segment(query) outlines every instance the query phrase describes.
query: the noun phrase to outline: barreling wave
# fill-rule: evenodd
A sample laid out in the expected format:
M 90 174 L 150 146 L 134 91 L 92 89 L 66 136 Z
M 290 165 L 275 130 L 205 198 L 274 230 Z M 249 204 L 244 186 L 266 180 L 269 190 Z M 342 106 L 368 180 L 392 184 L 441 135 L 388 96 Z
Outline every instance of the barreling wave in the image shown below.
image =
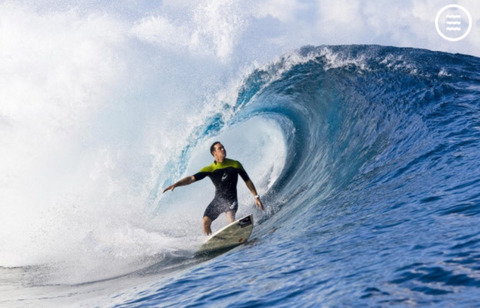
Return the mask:
M 355 304 L 377 305 L 443 302 L 457 302 L 459 291 L 466 296 L 460 305 L 471 306 L 480 285 L 477 266 L 480 231 L 478 222 L 480 198 L 479 138 L 480 134 L 480 59 L 470 56 L 415 49 L 374 46 L 309 46 L 287 55 L 271 64 L 253 71 L 244 81 L 235 104 L 227 111 L 221 111 L 197 131 L 195 136 L 198 140 L 243 123 L 264 119 L 276 122 L 284 137 L 286 152 L 282 170 L 263 197 L 269 211 L 261 220 L 254 233 L 260 240 L 240 258 L 251 260 L 253 271 L 245 270 L 235 275 L 237 280 L 247 280 L 254 276 L 256 285 L 289 285 L 294 279 L 296 287 L 254 296 L 245 288 L 238 288 L 236 294 L 244 292 L 252 299 L 243 305 L 260 303 L 270 306 L 280 302 L 286 305 L 295 301 L 299 292 L 306 298 L 321 298 L 324 305 L 343 305 L 343 298 L 352 298 L 351 290 L 357 288 Z M 208 282 L 208 289 L 223 289 L 227 273 L 215 272 L 216 278 Z M 255 266 L 277 270 L 275 264 L 281 264 L 280 275 L 255 277 Z M 208 290 L 189 284 L 174 284 L 176 291 L 203 294 Z M 218 261 L 217 267 L 228 266 L 239 254 Z M 154 301 L 172 286 L 167 285 L 148 298 Z M 293 277 L 283 267 L 296 273 Z M 203 303 L 201 299 L 190 304 Z
M 213 116 L 196 131 L 193 140 L 204 140 L 236 126 L 265 119 L 276 123 L 284 138 L 286 153 L 282 170 L 263 198 L 269 211 L 255 229 L 251 245 L 241 253 L 233 253 L 205 265 L 209 274 L 199 277 L 201 268 L 186 274 L 181 278 L 135 298 L 135 303 L 152 304 L 165 301 L 172 290 L 177 294 L 199 294 L 203 296 L 167 300 L 168 304 L 202 305 L 219 298 L 228 298 L 230 305 L 252 306 L 293 305 L 306 298 L 328 306 L 336 306 L 351 303 L 368 305 L 454 303 L 463 306 L 473 306 L 480 283 L 478 279 L 478 263 L 480 183 L 479 151 L 480 129 L 480 58 L 414 49 L 373 46 L 326 46 L 322 47 L 305 47 L 253 72 L 244 81 L 235 104 Z M 235 274 L 235 281 L 255 281 L 255 292 L 251 292 L 249 284 L 235 286 L 234 296 L 230 296 L 231 264 L 248 264 Z M 257 136 L 262 132 L 256 124 Z M 235 147 L 245 146 L 239 141 Z
M 226 106 L 196 130 L 191 139 L 197 141 L 218 133 L 223 129 L 257 117 L 270 119 L 278 123 L 286 140 L 287 156 L 283 171 L 265 197 L 278 211 L 284 204 L 296 199 L 302 200 L 289 205 L 289 209 L 296 209 L 295 204 L 314 206 L 331 195 L 339 192 L 353 183 L 366 185 L 365 178 L 376 184 L 399 181 L 421 165 L 427 164 L 448 152 L 456 151 L 459 145 L 452 141 L 451 136 L 459 133 L 478 137 L 478 120 L 465 110 L 465 100 L 470 104 L 479 104 L 471 98 L 478 96 L 479 60 L 475 57 L 416 49 L 375 46 L 354 45 L 350 46 L 308 46 L 285 56 L 271 64 L 256 70 L 245 79 L 239 91 L 236 103 L 232 106 Z M 197 144 L 193 143 L 183 151 L 180 161 L 188 159 L 190 149 Z M 460 128 L 457 121 L 466 125 Z
M 328 47 L 306 47 L 252 73 L 245 82 L 239 94 L 237 107 L 242 107 L 232 121 L 237 122 L 256 116 L 272 118 L 282 125 L 288 146 L 287 161 L 282 174 L 271 191 L 273 198 L 287 201 L 301 192 L 308 204 L 313 204 L 359 179 L 375 176 L 378 181 L 387 182 L 410 171 L 424 155 L 431 156 L 442 150 L 454 151 L 456 144 L 447 144 L 449 133 L 439 134 L 444 129 L 441 118 L 454 116 L 449 111 L 457 110 L 466 95 L 470 97 L 477 94 L 478 88 L 467 87 L 463 89 L 462 84 L 478 82 L 478 59 L 467 56 L 433 52 L 424 50 L 373 46 L 332 46 Z M 473 118 L 464 129 L 464 133 L 478 134 Z

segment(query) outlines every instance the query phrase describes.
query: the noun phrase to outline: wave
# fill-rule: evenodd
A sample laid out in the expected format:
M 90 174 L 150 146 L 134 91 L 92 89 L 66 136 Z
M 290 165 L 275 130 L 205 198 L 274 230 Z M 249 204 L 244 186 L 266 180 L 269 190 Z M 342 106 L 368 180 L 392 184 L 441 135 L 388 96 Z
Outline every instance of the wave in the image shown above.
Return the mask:
M 368 306 L 458 302 L 458 293 L 462 294 L 461 306 L 471 306 L 479 287 L 476 262 L 480 237 L 478 223 L 480 195 L 479 181 L 480 93 L 480 58 L 415 49 L 374 46 L 308 46 L 287 55 L 269 65 L 256 69 L 243 82 L 229 118 L 213 131 L 205 130 L 223 116 L 221 112 L 202 125 L 194 139 L 202 141 L 227 133 L 237 127 L 254 127 L 255 134 L 248 138 L 262 138 L 264 133 L 281 133 L 283 140 L 278 147 L 284 151 L 281 171 L 265 192 L 264 201 L 269 210 L 256 226 L 249 246 L 203 265 L 168 283 L 136 293 L 118 306 L 167 304 L 174 306 L 179 304 L 204 305 L 220 298 L 230 305 L 295 305 L 304 300 L 335 306 L 348 302 Z M 243 141 L 233 137 L 230 141 L 233 148 L 243 148 Z M 238 285 L 237 281 L 254 281 L 254 292 L 250 284 Z M 266 119 L 270 130 L 261 130 Z M 248 146 L 239 158 L 249 152 Z
M 161 194 L 162 188 L 183 175 L 196 172 L 211 160 L 208 148 L 211 141 L 219 139 L 226 144 L 229 156 L 240 160 L 256 183 L 267 207 L 266 213 L 255 212 L 251 197 L 246 189 L 239 188 L 240 214 L 254 212 L 258 223 L 257 236 L 271 232 L 281 226 L 288 231 L 300 224 L 313 230 L 335 218 L 355 213 L 355 221 L 403 208 L 409 214 L 418 212 L 417 206 L 434 207 L 450 199 L 448 204 L 432 210 L 438 215 L 478 215 L 475 205 L 478 179 L 479 169 L 476 163 L 480 122 L 477 118 L 480 62 L 478 58 L 417 49 L 376 46 L 353 45 L 349 46 L 307 46 L 286 55 L 268 65 L 257 68 L 240 81 L 240 85 L 226 90 L 233 99 L 210 105 L 208 99 L 201 114 L 190 118 L 186 137 L 172 129 L 180 139 L 174 150 L 162 153 L 163 167 L 159 171 L 158 164 L 148 172 L 156 177 L 147 198 L 144 212 L 125 211 L 108 220 L 108 225 L 96 224 L 86 235 L 78 229 L 92 224 L 92 215 L 78 209 L 81 224 L 71 219 L 66 221 L 75 228 L 72 236 L 66 236 L 69 245 L 77 245 L 79 233 L 82 252 L 80 265 L 92 269 L 84 275 L 72 276 L 66 283 L 107 278 L 141 270 L 147 266 L 154 272 L 161 272 L 164 266 L 185 262 L 185 251 L 193 252 L 200 243 L 200 216 L 213 195 L 213 188 L 207 183 L 196 184 L 170 194 Z M 61 254 L 57 261 L 60 272 L 45 280 L 65 283 L 63 274 L 70 271 L 76 273 L 77 267 L 71 264 L 72 254 Z M 408 221 L 389 218 L 371 227 L 377 230 L 388 229 Z M 108 211 L 96 210 L 98 218 L 107 217 Z M 220 217 L 215 228 L 227 222 Z M 134 244 L 125 244 L 125 239 L 136 239 Z M 175 250 L 182 252 L 182 258 L 175 258 Z M 130 217 L 127 224 L 123 216 Z
M 253 72 L 243 82 L 229 118 L 212 131 L 205 129 L 222 117 L 221 111 L 202 127 L 194 139 L 202 141 L 237 127 L 254 126 L 256 133 L 251 138 L 260 137 L 270 131 L 261 131 L 264 120 L 269 121 L 271 130 L 284 136 L 279 148 L 285 151 L 281 171 L 265 192 L 264 201 L 271 211 L 262 217 L 254 232 L 255 242 L 241 254 L 234 253 L 215 262 L 215 279 L 208 275 L 195 276 L 202 268 L 144 296 L 137 296 L 137 302 L 156 303 L 174 286 L 176 295 L 187 291 L 205 295 L 212 289 L 224 290 L 226 281 L 231 279 L 231 262 L 250 260 L 249 267 L 235 274 L 235 282 L 254 278 L 256 285 L 296 286 L 290 289 L 282 288 L 257 295 L 247 288 L 237 287 L 236 299 L 243 291 L 251 296 L 249 303 L 271 304 L 297 301 L 299 292 L 305 297 L 320 298 L 334 306 L 351 297 L 351 290 L 356 288 L 359 300 L 367 305 L 410 303 L 430 303 L 437 300 L 456 301 L 458 293 L 475 295 L 479 286 L 474 259 L 478 257 L 480 201 L 479 175 L 480 105 L 480 59 L 470 56 L 415 49 L 363 45 L 359 46 L 307 46 Z M 198 299 L 183 297 L 170 303 L 203 303 L 210 298 L 206 295 Z M 232 148 L 243 148 L 243 140 L 231 138 Z M 273 275 L 259 275 L 254 271 L 272 269 Z M 208 278 L 208 287 L 198 286 L 197 281 Z
M 463 109 L 460 97 L 473 97 L 477 91 L 478 74 L 475 70 L 478 66 L 478 58 L 417 49 L 374 46 L 352 45 L 348 46 L 308 46 L 285 56 L 271 64 L 255 70 L 244 80 L 234 104 L 228 106 L 213 115 L 190 136 L 191 144 L 184 149 L 174 168 L 184 173 L 193 152 L 198 151 L 199 143 L 203 146 L 221 134 L 227 134 L 233 128 L 241 125 L 253 127 L 255 132 L 247 132 L 248 137 L 260 138 L 273 132 L 281 133 L 283 139 L 255 156 L 267 156 L 277 148 L 286 153 L 279 156 L 281 171 L 264 190 L 268 193 L 264 196 L 275 214 L 286 203 L 291 211 L 305 203 L 308 207 L 317 205 L 320 201 L 340 192 L 353 183 L 374 177 L 378 184 L 397 181 L 419 164 L 424 164 L 440 153 L 455 151 L 457 144 L 449 144 L 450 134 L 439 134 L 444 122 L 440 119 L 451 116 L 448 111 Z M 238 142 L 238 134 L 232 143 L 233 147 L 248 149 L 252 148 L 245 138 Z M 467 128 L 462 128 L 463 133 L 476 136 L 477 130 L 473 119 Z M 267 120 L 277 124 L 278 130 L 272 126 L 269 131 L 261 131 Z M 248 150 L 243 150 L 239 156 L 248 156 Z M 296 198 L 300 198 L 296 206 L 290 203 Z M 465 84 L 470 84 L 466 89 L 461 87 Z M 173 180 L 169 177 L 164 183 Z
M 425 50 L 371 46 L 329 46 L 325 47 L 305 47 L 266 67 L 256 70 L 245 82 L 239 94 L 236 106 L 241 109 L 232 120 L 232 124 L 254 116 L 259 116 L 275 120 L 281 127 L 286 140 L 287 154 L 286 162 L 281 175 L 271 191 L 271 200 L 282 200 L 286 203 L 301 192 L 308 204 L 315 204 L 359 178 L 382 174 L 383 183 L 405 173 L 416 164 L 416 157 L 430 156 L 443 149 L 446 136 L 431 134 L 440 128 L 434 123 L 449 114 L 443 108 L 455 110 L 459 103 L 458 98 L 464 90 L 457 83 L 470 82 L 474 85 L 479 75 L 472 69 L 478 66 L 478 60 L 472 57 L 433 52 Z M 469 133 L 477 133 L 471 123 Z M 411 164 L 402 165 L 408 156 Z M 449 144 L 448 149 L 452 150 L 456 147 Z

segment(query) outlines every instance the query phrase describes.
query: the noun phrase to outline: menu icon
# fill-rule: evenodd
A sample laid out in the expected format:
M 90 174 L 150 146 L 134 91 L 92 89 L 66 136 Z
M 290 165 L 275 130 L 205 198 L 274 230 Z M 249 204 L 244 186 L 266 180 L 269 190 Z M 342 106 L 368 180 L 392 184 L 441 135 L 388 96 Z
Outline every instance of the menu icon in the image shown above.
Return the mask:
M 472 27 L 472 20 L 471 16 L 467 10 L 463 7 L 459 5 L 453 4 L 452 5 L 448 5 L 439 10 L 436 17 L 435 21 L 435 25 L 438 33 L 441 37 L 449 41 L 457 41 L 461 40 L 466 37 L 469 33 Z

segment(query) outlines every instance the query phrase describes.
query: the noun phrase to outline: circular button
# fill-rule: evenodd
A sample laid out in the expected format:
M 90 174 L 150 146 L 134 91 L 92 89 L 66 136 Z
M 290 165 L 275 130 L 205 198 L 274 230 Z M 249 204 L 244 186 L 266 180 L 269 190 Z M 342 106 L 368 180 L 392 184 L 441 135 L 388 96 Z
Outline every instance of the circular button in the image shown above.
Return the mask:
M 462 6 L 454 4 L 446 6 L 439 10 L 435 20 L 435 24 L 437 31 L 440 36 L 446 40 L 451 41 L 459 41 L 463 39 L 470 33 L 472 26 L 472 18 L 469 12 Z

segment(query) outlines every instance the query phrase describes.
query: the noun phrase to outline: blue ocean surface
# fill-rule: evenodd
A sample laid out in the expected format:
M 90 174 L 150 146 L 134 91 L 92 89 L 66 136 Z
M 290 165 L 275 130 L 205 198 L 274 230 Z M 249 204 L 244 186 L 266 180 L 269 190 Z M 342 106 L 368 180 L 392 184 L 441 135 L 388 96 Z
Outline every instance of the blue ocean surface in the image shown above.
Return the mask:
M 211 127 L 236 124 L 254 117 L 264 117 L 277 122 L 286 138 L 287 150 L 286 162 L 280 176 L 262 198 L 271 211 L 260 219 L 248 244 L 218 257 L 192 266 L 168 280 L 140 290 L 113 307 L 272 307 L 405 306 L 474 307 L 480 299 L 480 166 L 480 59 L 469 56 L 415 49 L 374 46 L 324 46 L 304 48 L 252 73 L 243 83 L 230 123 L 218 123 L 218 117 L 213 117 L 203 132 L 208 135 L 217 131 Z
M 52 298 L 63 297 L 65 306 L 76 306 L 76 302 L 68 299 L 77 292 L 96 295 L 84 306 L 101 307 L 378 307 L 395 306 L 474 307 L 479 305 L 480 295 L 480 59 L 472 56 L 417 49 L 362 45 L 305 46 L 251 72 L 238 87 L 235 103 L 217 111 L 197 124 L 189 136 L 190 143 L 159 172 L 156 189 L 150 192 L 156 215 L 169 211 L 167 201 L 158 200 L 163 187 L 188 171 L 197 146 L 207 149 L 210 141 L 236 128 L 269 122 L 282 139 L 277 151 L 284 151 L 282 167 L 266 186 L 261 197 L 267 210 L 262 213 L 249 204 L 240 204 L 242 213 L 255 213 L 255 227 L 248 243 L 214 258 L 194 258 L 194 246 L 166 252 L 156 261 L 133 272 L 100 281 L 64 286 L 60 284 L 43 286 L 36 300 L 24 302 L 38 307 Z M 178 187 L 168 198 L 197 198 L 198 192 Z M 245 146 L 234 138 L 226 139 L 227 150 Z M 248 166 L 256 157 L 233 157 Z M 5 304 L 22 306 L 20 297 Z M 35 281 L 16 289 L 35 288 Z M 205 188 L 211 184 L 205 181 L 194 185 Z M 200 231 L 200 217 L 196 228 Z

